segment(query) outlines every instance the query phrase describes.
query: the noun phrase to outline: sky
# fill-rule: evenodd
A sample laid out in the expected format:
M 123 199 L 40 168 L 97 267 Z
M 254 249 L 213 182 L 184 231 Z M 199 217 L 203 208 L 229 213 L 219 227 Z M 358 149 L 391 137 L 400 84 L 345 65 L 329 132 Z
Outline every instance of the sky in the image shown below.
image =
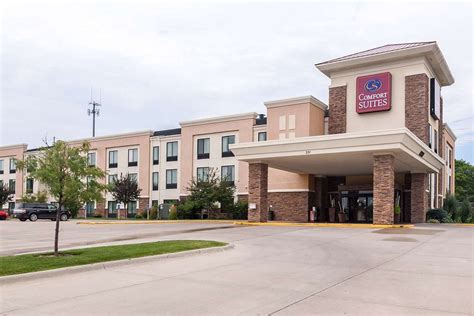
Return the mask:
M 311 95 L 327 103 L 329 79 L 314 67 L 315 63 L 390 43 L 437 41 L 456 80 L 452 86 L 443 88 L 444 118 L 457 136 L 456 156 L 474 163 L 473 100 L 473 8 L 471 2 L 391 2 L 373 1 L 369 2 L 221 1 L 39 1 L 3 0 L 0 5 L 0 61 L 0 146 L 27 142 L 31 148 L 43 145 L 43 139 L 78 139 L 92 136 L 92 118 L 86 114 L 92 91 L 93 99 L 102 103 L 96 127 L 97 136 L 136 131 L 165 129 L 179 127 L 179 122 L 193 119 L 247 112 L 266 113 L 262 102 L 291 97 Z

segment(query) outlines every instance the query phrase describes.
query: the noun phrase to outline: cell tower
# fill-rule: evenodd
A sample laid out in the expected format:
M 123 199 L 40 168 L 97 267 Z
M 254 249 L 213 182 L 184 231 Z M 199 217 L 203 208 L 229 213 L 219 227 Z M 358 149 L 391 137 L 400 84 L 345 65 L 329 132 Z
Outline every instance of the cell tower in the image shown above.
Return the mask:
M 101 91 L 100 93 L 99 102 L 93 101 L 92 88 L 91 89 L 91 99 L 88 105 L 93 107 L 87 109 L 88 116 L 90 116 L 92 115 L 93 124 L 92 133 L 92 137 L 95 137 L 95 126 L 96 116 L 99 116 L 100 112 L 99 106 L 100 108 L 101 104 Z

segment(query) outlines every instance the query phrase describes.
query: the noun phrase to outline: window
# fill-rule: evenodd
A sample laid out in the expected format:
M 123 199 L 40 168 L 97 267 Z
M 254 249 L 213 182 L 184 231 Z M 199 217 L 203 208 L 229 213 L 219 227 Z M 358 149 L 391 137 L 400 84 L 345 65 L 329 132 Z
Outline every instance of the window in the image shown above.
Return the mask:
M 204 181 L 208 181 L 209 177 L 209 167 L 201 167 L 197 168 L 197 181 L 199 182 Z
M 222 166 L 221 173 L 221 180 L 226 182 L 230 184 L 230 185 L 234 185 L 235 177 L 235 168 L 232 164 L 232 166 Z
M 117 168 L 118 166 L 118 151 L 116 150 L 111 150 L 113 151 L 109 151 L 109 168 Z
M 26 193 L 29 194 L 33 193 L 33 183 L 34 183 L 32 178 L 27 178 L 26 181 Z
M 433 129 L 431 125 L 429 125 L 429 145 L 428 143 L 429 148 L 432 148 L 433 133 Z
M 197 159 L 209 159 L 210 155 L 210 140 L 209 138 L 206 138 L 202 139 L 198 139 L 197 142 Z
M 0 180 L 0 187 L 3 187 L 3 180 Z
M 110 184 L 114 185 L 115 182 L 117 178 L 117 175 L 108 175 L 108 184 Z
M 453 160 L 452 153 L 453 151 L 451 147 L 449 145 L 448 154 L 448 160 L 450 162 L 448 162 L 450 170 L 452 167 L 452 158 Z
M 108 201 L 108 206 L 107 208 L 108 212 L 107 217 L 112 218 L 118 217 L 117 216 L 117 202 L 115 201 Z
M 153 172 L 152 175 L 152 190 L 156 191 L 157 190 L 159 189 L 159 173 L 157 172 Z
M 266 141 L 267 139 L 267 133 L 265 132 L 259 132 L 258 135 L 258 139 L 259 143 L 261 141 Z
M 96 166 L 96 153 L 88 153 L 88 157 L 87 155 L 88 161 L 88 166 Z
M 14 179 L 10 179 L 9 182 L 9 189 L 12 194 L 15 194 L 16 180 Z
M 10 174 L 16 173 L 16 159 L 14 158 L 10 158 L 9 163 L 9 168 Z
M 86 202 L 86 212 L 87 216 L 92 216 L 94 215 L 95 203 L 92 201 L 88 201 L 90 202 Z
M 231 136 L 226 136 L 222 137 L 222 157 L 230 157 L 235 156 L 229 148 L 229 144 L 230 145 L 235 143 L 235 135 L 229 135 Z
M 129 173 L 128 175 L 131 180 L 137 182 L 138 182 L 137 173 Z
M 139 165 L 138 164 L 138 149 L 129 149 L 128 152 L 128 166 L 130 167 Z
M 153 165 L 158 165 L 159 163 L 159 146 L 154 146 L 153 148 L 152 157 L 153 161 Z
M 159 203 L 159 201 L 157 200 L 152 200 L 151 205 L 153 207 L 158 207 Z
M 166 170 L 166 189 L 176 189 L 177 187 L 177 169 L 170 169 Z
M 135 217 L 137 209 L 137 202 L 135 201 L 130 201 L 127 206 L 127 217 Z
M 437 130 L 434 130 L 434 141 L 433 139 L 434 149 L 435 153 L 438 153 L 438 134 Z
M 167 145 L 167 161 L 177 161 L 178 159 L 178 142 L 176 141 L 172 142 L 168 142 Z
M 0 174 L 4 174 L 4 161 L 2 160 L 0 160 Z

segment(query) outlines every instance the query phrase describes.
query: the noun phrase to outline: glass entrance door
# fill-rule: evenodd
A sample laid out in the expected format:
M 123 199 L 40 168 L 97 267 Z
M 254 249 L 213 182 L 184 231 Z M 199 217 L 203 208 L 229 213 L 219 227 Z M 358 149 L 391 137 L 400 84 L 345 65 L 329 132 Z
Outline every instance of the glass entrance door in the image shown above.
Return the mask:
M 341 191 L 341 206 L 344 212 L 346 220 L 353 223 L 373 223 L 373 191 Z

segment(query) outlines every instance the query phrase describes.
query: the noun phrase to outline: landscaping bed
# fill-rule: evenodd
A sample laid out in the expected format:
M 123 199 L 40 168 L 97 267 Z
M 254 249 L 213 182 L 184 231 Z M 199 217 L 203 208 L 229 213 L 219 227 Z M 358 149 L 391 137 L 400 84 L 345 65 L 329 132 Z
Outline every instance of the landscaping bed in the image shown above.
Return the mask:
M 0 276 L 19 274 L 56 269 L 61 268 L 110 261 L 143 257 L 200 249 L 225 246 L 227 243 L 213 241 L 195 240 L 176 240 L 174 241 L 164 241 L 134 244 L 96 247 L 61 251 L 60 256 L 56 257 L 50 253 L 30 254 L 0 257 Z

